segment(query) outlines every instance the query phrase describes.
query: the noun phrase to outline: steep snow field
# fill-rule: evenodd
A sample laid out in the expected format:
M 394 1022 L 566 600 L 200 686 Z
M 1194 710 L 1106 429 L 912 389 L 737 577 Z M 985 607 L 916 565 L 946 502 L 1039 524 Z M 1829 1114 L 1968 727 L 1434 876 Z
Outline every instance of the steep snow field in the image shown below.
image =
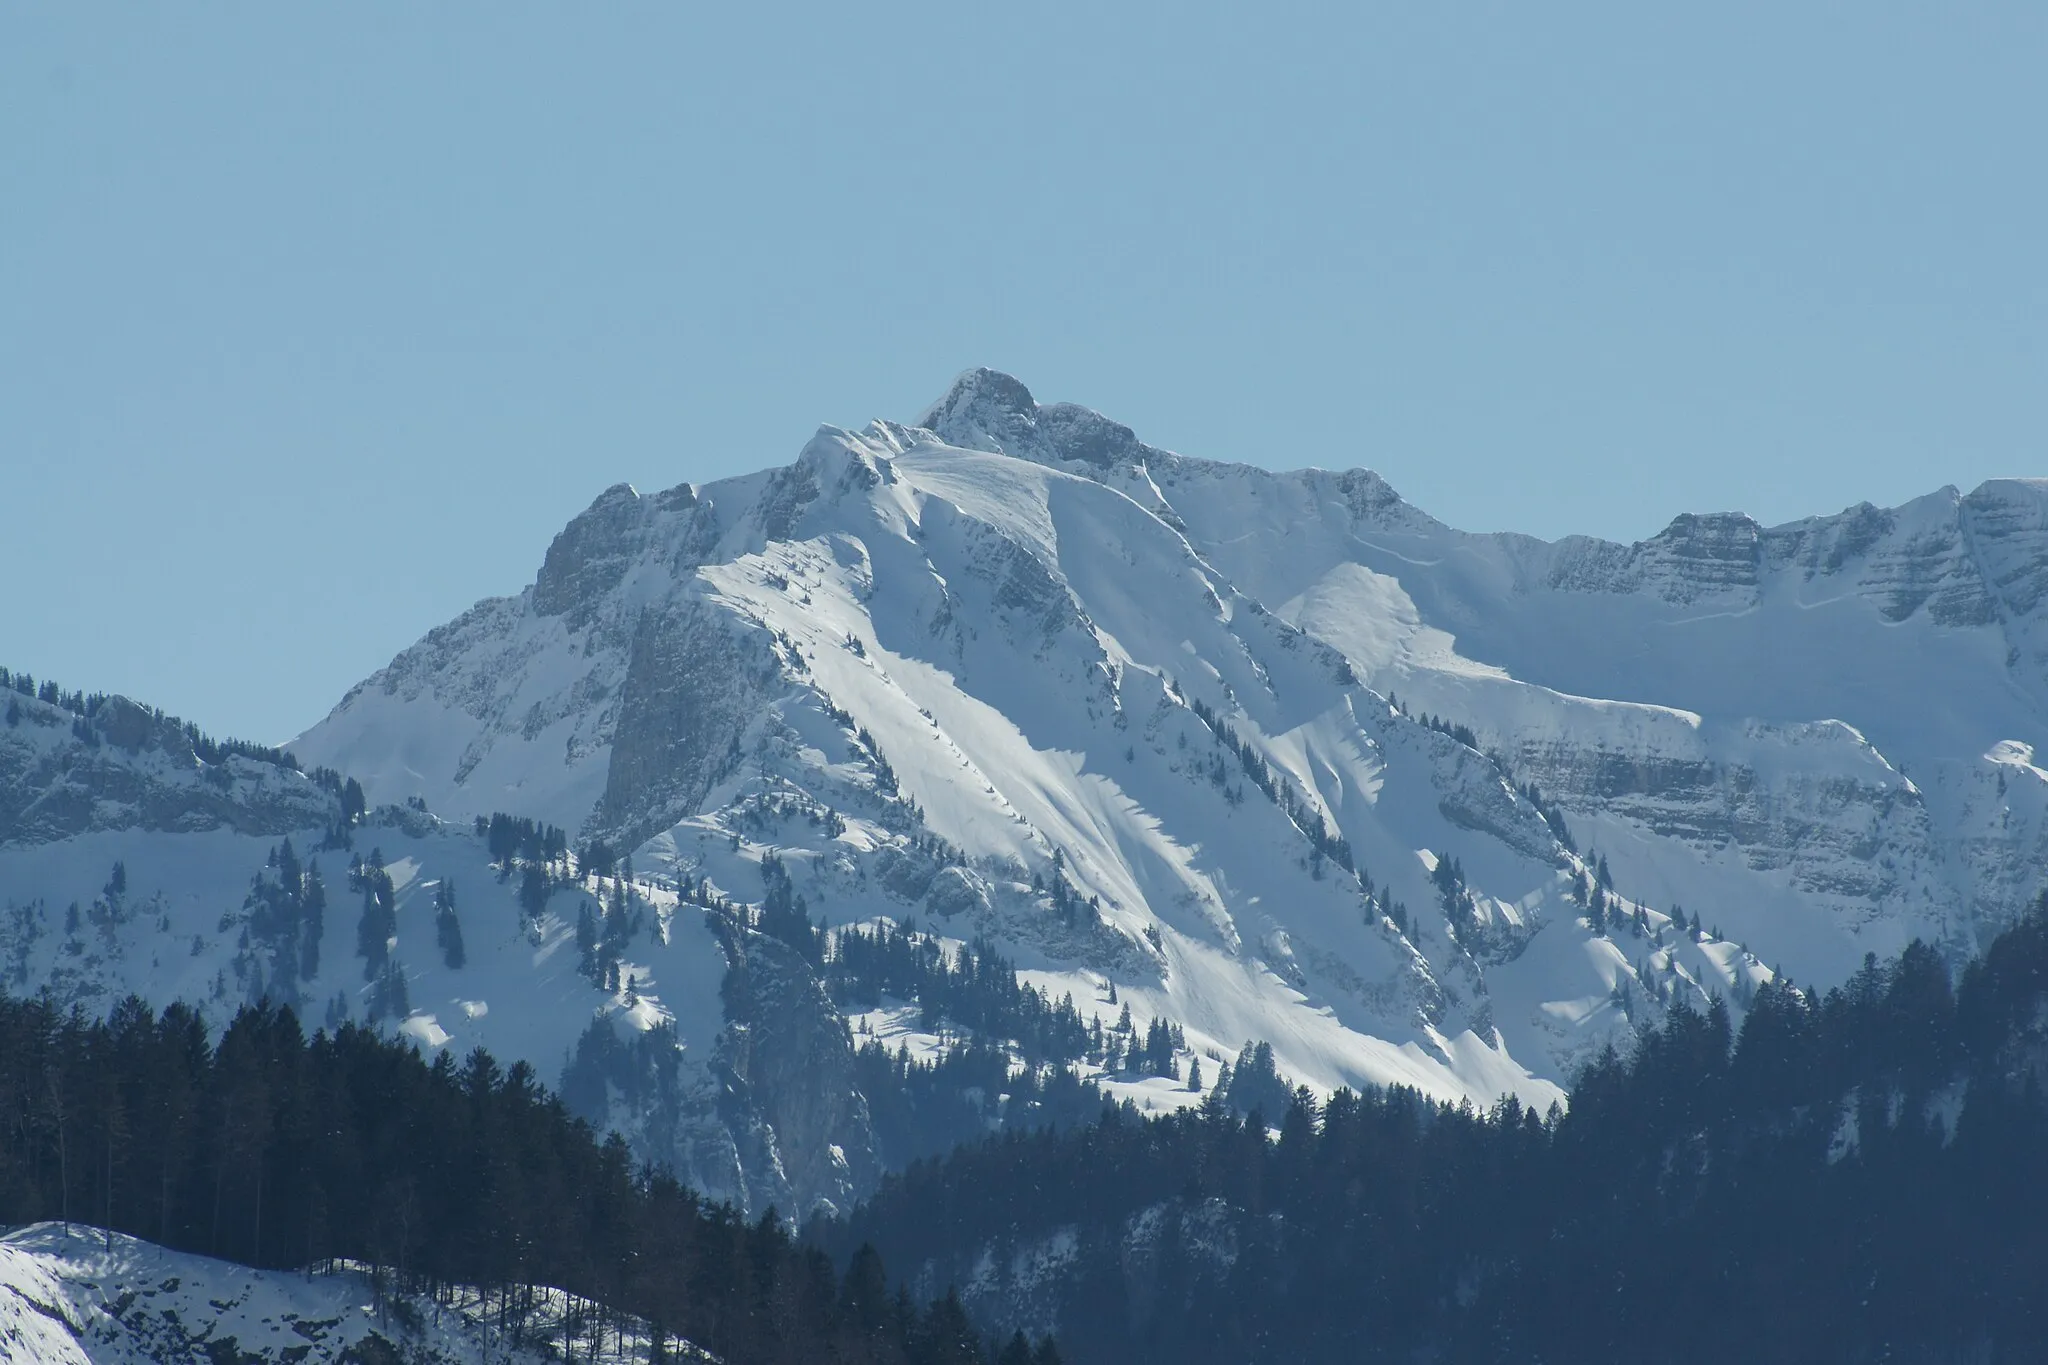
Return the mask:
M 1454 532 L 1403 504 L 1372 475 L 1227 470 L 1170 457 L 1160 480 L 1202 553 L 1297 624 L 1343 649 L 1366 678 L 1412 707 L 1460 722 L 1563 801 L 1611 859 L 1618 878 L 1654 899 L 1708 902 L 1809 979 L 1836 979 L 1865 951 L 1888 952 L 1916 932 L 1971 949 L 1982 923 L 2000 924 L 2025 896 L 2012 871 L 2043 854 L 2039 780 L 1996 759 L 2003 744 L 2030 749 L 2048 737 L 2048 669 L 2041 650 L 2041 581 L 2048 572 L 2048 481 L 1996 481 L 1966 496 L 1950 488 L 1890 511 L 1864 506 L 1771 529 L 1738 516 L 1678 518 L 1662 535 L 1637 546 Z M 1797 922 L 1816 906 L 1876 935 L 1814 937 Z M 1759 839 L 1743 827 L 1761 820 L 1807 825 Z M 1827 848 L 1806 837 L 1833 823 L 1849 847 Z

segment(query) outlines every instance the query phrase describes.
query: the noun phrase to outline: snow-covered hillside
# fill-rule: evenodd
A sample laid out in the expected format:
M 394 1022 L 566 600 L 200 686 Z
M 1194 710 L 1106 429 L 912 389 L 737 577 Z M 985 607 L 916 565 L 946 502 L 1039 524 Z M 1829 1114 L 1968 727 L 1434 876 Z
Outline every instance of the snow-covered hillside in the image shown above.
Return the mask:
M 821 431 L 789 468 L 650 496 L 611 488 L 555 541 L 531 590 L 480 605 L 355 690 L 297 751 L 363 776 L 377 800 L 415 794 L 454 812 L 516 808 L 638 846 L 641 868 L 751 890 L 725 863 L 775 848 L 831 923 L 921 913 L 954 937 L 995 939 L 1040 982 L 1087 1002 L 1117 999 L 1181 1023 L 1198 1053 L 1229 1055 L 1248 1037 L 1272 1040 L 1288 1073 L 1316 1085 L 1397 1080 L 1483 1100 L 1507 1088 L 1548 1104 L 1574 1058 L 1609 1034 L 1667 964 L 1660 944 L 1590 935 L 1568 891 L 1580 865 L 1504 769 L 1359 683 L 1376 662 L 1355 635 L 1401 628 L 1391 602 L 1324 603 L 1357 630 L 1334 630 L 1213 547 L 1177 508 L 1178 488 L 1205 482 L 1217 503 L 1240 502 L 1246 535 L 1299 521 L 1298 508 L 1267 516 L 1235 485 L 1249 472 L 1152 453 L 1114 423 L 1074 408 L 1038 408 L 1014 381 L 977 371 L 914 426 Z M 1764 971 L 1729 937 L 1670 945 L 1672 971 L 1738 994 Z M 1897 777 L 1822 734 L 1828 762 L 1878 786 Z M 1050 911 L 1056 871 L 1100 911 L 1071 924 Z M 931 835 L 960 856 L 942 871 L 916 849 Z M 1686 725 L 1662 710 L 1617 723 Z
M 555 1291 L 536 1291 L 516 1334 L 508 1333 L 496 1299 L 457 1289 L 446 1304 L 381 1285 L 366 1267 L 321 1268 L 317 1273 L 271 1272 L 172 1251 L 128 1236 L 46 1222 L 0 1236 L 0 1360 L 32 1365 L 155 1365 L 232 1361 L 248 1365 L 285 1365 L 306 1361 L 435 1365 L 520 1365 L 558 1359 L 565 1344 L 574 1359 L 617 1365 L 646 1360 L 651 1343 L 606 1314 L 602 1331 L 588 1305 Z M 668 1344 L 672 1357 L 699 1359 L 687 1345 Z
M 282 756 L 248 746 L 219 746 L 180 723 L 122 697 L 93 697 L 89 717 L 83 695 L 60 700 L 49 685 L 25 696 L 11 689 L 19 680 L 0 670 L 0 698 L 0 845 L 41 843 L 102 831 L 141 830 L 189 832 L 229 829 L 252 834 L 276 834 L 334 820 L 339 795 L 275 759 Z
M 1562 805 L 1574 831 L 1608 857 L 1620 885 L 1659 904 L 1691 904 L 1804 979 L 1837 980 L 1869 951 L 1886 952 L 1923 933 L 1966 955 L 2042 887 L 2044 787 L 2030 755 L 2048 740 L 2048 480 L 1994 480 L 1966 496 L 1948 488 L 1892 510 L 1867 505 L 1770 529 L 1738 514 L 1678 516 L 1660 535 L 1636 545 L 1457 532 L 1412 507 L 1370 470 L 1282 472 L 1196 460 L 1144 446 L 1125 428 L 1067 405 L 1040 406 L 1003 375 L 968 374 L 922 420 L 956 443 L 999 449 L 1111 482 L 1183 530 L 1204 559 L 1286 619 L 1343 651 L 1361 677 L 1411 710 L 1458 723 Z
M 797 954 L 734 918 L 722 932 L 688 901 L 761 905 L 784 872 L 809 913 L 835 927 L 912 919 L 950 944 L 989 943 L 1031 984 L 1100 1025 L 1174 1023 L 1208 1078 L 1249 1039 L 1267 1040 L 1284 1075 L 1319 1088 L 1399 1081 L 1439 1097 L 1552 1103 L 1577 1062 L 1679 996 L 1724 995 L 1737 1010 L 1772 969 L 1827 982 L 1921 934 L 1961 952 L 2040 890 L 2048 803 L 2039 612 L 2048 488 L 2018 483 L 1767 531 L 1737 517 L 1686 518 L 1641 547 L 1457 533 L 1410 507 L 1368 471 L 1275 473 L 1159 452 L 1098 413 L 1036 402 L 1013 378 L 972 371 L 915 424 L 821 429 L 787 468 L 649 495 L 612 487 L 555 538 L 532 585 L 441 626 L 352 691 L 292 751 L 361 780 L 382 812 L 354 834 L 356 856 L 378 846 L 396 887 L 402 1011 L 353 954 L 354 901 L 328 917 L 320 971 L 295 982 L 310 1018 L 380 1012 L 432 1047 L 486 1046 L 554 1078 L 594 1016 L 628 1039 L 673 1026 L 685 1062 L 667 1112 L 616 1115 L 649 1153 L 750 1202 L 843 1200 L 867 1187 L 875 1159 L 847 1048 L 871 1033 L 931 1055 L 941 1043 L 905 1000 L 840 1019 Z M 89 1005 L 127 989 L 238 1004 L 278 979 L 242 942 L 250 883 L 275 840 L 225 819 L 194 832 L 117 814 L 0 837 L 0 884 L 17 989 L 52 980 Z M 632 851 L 640 911 L 616 987 L 579 973 L 574 924 L 603 890 L 579 880 L 527 915 L 468 820 L 506 810 Z M 441 963 L 431 907 L 441 883 L 455 883 L 470 963 Z M 1157 1107 L 1199 1097 L 1166 1077 L 1094 1069 L 1111 1091 Z M 350 854 L 313 852 L 325 815 L 298 842 L 335 888 Z M 143 914 L 100 906 L 116 859 Z M 46 784 L 73 759 L 37 759 Z
M 829 806 L 862 791 L 836 711 L 873 736 L 923 825 L 966 852 L 993 907 L 1002 882 L 1066 858 L 1122 955 L 1046 940 L 1042 920 L 996 907 L 982 927 L 1042 951 L 1046 966 L 1126 972 L 1147 1001 L 1219 1044 L 1268 1035 L 1311 1082 L 1403 1077 L 1483 1093 L 1519 1070 L 1554 1081 L 1575 1053 L 1579 1023 L 1622 984 L 1603 948 L 1534 940 L 1582 933 L 1558 897 L 1570 862 L 1492 764 L 1410 720 L 1426 713 L 1461 727 L 1559 804 L 1577 843 L 1605 857 L 1622 895 L 1695 913 L 1802 979 L 1830 979 L 1920 933 L 1965 950 L 2038 889 L 2045 787 L 2031 759 L 2048 695 L 2038 609 L 2048 567 L 2048 484 L 2006 483 L 1767 530 L 1737 516 L 1685 517 L 1642 546 L 1459 534 L 1417 511 L 1368 471 L 1274 473 L 1162 453 L 1098 413 L 1036 402 L 1015 379 L 975 370 L 912 426 L 825 429 L 787 469 L 645 497 L 614 487 L 557 539 L 530 591 L 482 605 L 369 680 L 300 742 L 303 753 L 368 774 L 380 799 L 417 791 L 454 810 L 520 805 L 566 823 L 650 837 L 682 867 L 757 789 L 784 783 Z M 1269 801 L 1234 801 L 1240 769 L 1204 787 L 1216 747 L 1193 702 L 1231 726 L 1311 815 L 1350 842 L 1379 902 L 1406 906 L 1406 935 L 1354 908 L 1362 887 L 1314 875 L 1302 826 Z M 1457 935 L 1424 876 L 1438 855 L 1458 858 L 1488 929 Z M 862 860 L 859 830 L 805 849 L 809 869 Z M 813 900 L 833 917 L 860 909 L 828 877 Z

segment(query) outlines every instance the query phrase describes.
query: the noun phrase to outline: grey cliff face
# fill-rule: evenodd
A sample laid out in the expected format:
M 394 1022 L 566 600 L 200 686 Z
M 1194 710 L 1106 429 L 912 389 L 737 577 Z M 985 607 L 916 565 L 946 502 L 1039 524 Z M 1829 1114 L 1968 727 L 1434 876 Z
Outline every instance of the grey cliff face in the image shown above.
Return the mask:
M 749 1114 L 765 1125 L 770 1150 L 751 1166 L 759 1203 L 775 1202 L 778 1187 L 788 1190 L 781 1207 L 808 1211 L 822 1204 L 845 1210 L 872 1190 L 881 1173 L 866 1103 L 855 1084 L 851 1033 L 814 972 L 792 948 L 773 938 L 717 919 L 713 924 L 728 954 L 729 966 L 721 991 L 728 1023 L 719 1053 Z
M 1776 581 L 1841 578 L 1878 605 L 1887 620 L 1904 621 L 1923 611 L 1941 626 L 1983 626 L 2027 616 L 2048 593 L 2048 485 L 2040 481 L 1993 481 L 1962 497 L 1950 489 L 1891 510 L 1862 503 L 1841 513 L 1768 528 L 1737 512 L 1680 516 L 1654 538 L 1631 545 L 1573 537 L 1554 546 L 1544 586 L 1568 593 L 1649 593 L 1677 606 L 1706 601 L 1753 606 Z
M 1904 867 L 1935 865 L 1942 855 L 1924 800 L 1906 780 L 1817 773 L 1768 776 L 1748 765 L 1712 761 L 1703 756 L 1634 752 L 1551 740 L 1526 742 L 1517 748 L 1516 765 L 1569 810 L 1618 817 L 1662 837 L 1680 840 L 1707 855 L 1730 854 L 1753 871 L 1781 874 L 1805 894 L 1859 916 L 1896 903 L 1905 891 Z
M 2048 480 L 2002 480 L 1985 483 L 1961 500 L 1969 540 L 1986 570 L 1985 576 L 2003 607 L 2016 615 L 2034 610 L 2048 594 Z
M 1041 463 L 1100 474 L 1165 458 L 1165 453 L 1141 442 L 1131 428 L 1084 407 L 1071 404 L 1039 405 L 1020 380 L 986 368 L 964 373 L 917 424 L 964 448 L 993 450 Z
M 541 616 L 569 616 L 572 627 L 585 624 L 604 596 L 616 589 L 637 555 L 644 532 L 643 500 L 630 485 L 621 483 L 604 491 L 586 511 L 574 518 L 552 542 L 533 586 L 533 607 Z
M 758 712 L 762 687 L 775 676 L 777 666 L 763 639 L 750 639 L 731 630 L 693 603 L 678 610 L 649 609 L 635 634 L 625 676 L 599 819 L 607 825 L 637 831 L 639 838 L 694 810 L 738 755 L 739 739 Z
M 1568 591 L 1636 592 L 1650 586 L 1671 602 L 1685 604 L 1704 599 L 1753 596 L 1761 578 L 1760 527 L 1748 516 L 1732 514 L 1681 515 L 1655 538 L 1626 547 L 1603 542 L 1588 542 L 1580 552 L 1559 558 L 1547 586 Z

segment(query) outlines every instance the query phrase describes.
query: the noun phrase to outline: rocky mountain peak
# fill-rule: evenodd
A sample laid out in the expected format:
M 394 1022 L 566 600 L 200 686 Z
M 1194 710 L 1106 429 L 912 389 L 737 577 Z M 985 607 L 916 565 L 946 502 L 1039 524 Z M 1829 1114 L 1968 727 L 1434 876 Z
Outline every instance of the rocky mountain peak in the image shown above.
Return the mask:
M 999 426 L 1035 417 L 1037 403 L 1027 386 L 1011 375 L 986 367 L 976 367 L 963 372 L 917 421 L 917 425 L 946 436 L 950 430 L 961 430 L 968 418 L 997 417 Z
M 587 509 L 571 520 L 551 543 L 534 584 L 534 607 L 543 615 L 583 615 L 621 580 L 633 558 L 632 533 L 643 519 L 643 500 L 630 483 L 617 483 L 600 494 Z
M 1145 464 L 1164 453 L 1142 443 L 1131 428 L 1087 407 L 1069 403 L 1040 405 L 1021 381 L 998 371 L 980 367 L 962 374 L 941 398 L 927 409 L 917 423 L 953 446 L 1004 454 L 1081 473 L 1098 473 Z

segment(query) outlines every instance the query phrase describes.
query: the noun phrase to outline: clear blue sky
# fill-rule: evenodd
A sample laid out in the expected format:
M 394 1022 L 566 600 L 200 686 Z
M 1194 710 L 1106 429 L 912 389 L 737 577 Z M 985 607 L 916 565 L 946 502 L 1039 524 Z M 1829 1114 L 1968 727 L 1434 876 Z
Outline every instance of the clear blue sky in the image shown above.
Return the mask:
M 280 740 L 319 718 L 349 684 L 480 596 L 518 590 L 562 522 L 615 480 L 653 489 L 788 461 L 818 423 L 911 417 L 963 367 L 989 363 L 1189 453 L 1269 464 L 1376 467 L 1417 504 L 1460 527 L 1641 537 L 1683 510 L 1740 508 L 1771 521 L 2048 469 L 2048 5 L 1812 5 L 1248 4 L 975 5 L 7 5 L 0 29 L 0 662 L 153 701 L 219 731 Z

